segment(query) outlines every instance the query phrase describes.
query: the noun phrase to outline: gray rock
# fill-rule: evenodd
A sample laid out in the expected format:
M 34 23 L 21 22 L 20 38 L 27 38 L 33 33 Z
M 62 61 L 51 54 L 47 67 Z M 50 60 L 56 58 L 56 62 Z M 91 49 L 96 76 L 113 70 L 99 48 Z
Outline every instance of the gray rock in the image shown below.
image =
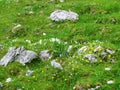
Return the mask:
M 42 51 L 41 51 L 39 55 L 41 59 L 42 60 L 46 60 L 51 59 L 53 55 L 52 56 L 52 52 L 51 54 L 49 50 L 44 50 Z
M 54 60 L 51 61 L 51 66 L 53 66 L 55 68 L 63 69 L 61 65 L 59 64 L 61 63 L 59 63 Z
M 90 61 L 88 62 L 97 62 L 97 57 L 93 54 L 88 54 L 83 57 L 86 58 Z
M 79 50 L 78 48 L 78 53 L 80 53 L 85 52 L 88 48 L 88 46 L 85 46 L 81 47 Z
M 115 52 L 115 51 L 110 49 L 106 49 L 106 52 L 110 54 L 114 54 Z
M 32 76 L 34 71 L 28 70 L 26 72 L 26 76 Z
M 57 11 L 52 12 L 50 16 L 50 19 L 54 21 L 58 21 L 69 20 L 74 20 L 72 21 L 78 20 L 78 16 L 80 16 L 76 13 L 71 11 L 59 10 L 55 10 Z
M 106 52 L 102 52 L 101 55 L 100 55 L 103 60 L 107 60 L 108 54 Z
M 17 47 L 19 48 L 14 47 L 10 47 L 7 53 L 0 61 L 0 65 L 7 66 L 8 64 L 9 63 L 13 61 L 15 61 L 19 62 L 23 65 L 24 65 L 29 62 L 31 62 L 35 57 L 36 59 L 38 55 L 36 55 L 38 54 L 32 51 L 28 50 L 26 50 L 23 46 L 21 47 Z

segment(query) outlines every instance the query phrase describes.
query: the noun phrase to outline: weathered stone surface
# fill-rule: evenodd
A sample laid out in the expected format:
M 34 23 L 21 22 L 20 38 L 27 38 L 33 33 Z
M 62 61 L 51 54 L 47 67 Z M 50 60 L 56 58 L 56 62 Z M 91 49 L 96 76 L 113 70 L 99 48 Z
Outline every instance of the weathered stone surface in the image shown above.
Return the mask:
M 0 61 L 0 65 L 7 66 L 8 64 L 9 63 L 13 61 L 15 61 L 19 62 L 23 65 L 24 65 L 29 62 L 30 62 L 35 58 L 37 58 L 37 53 L 33 52 L 34 51 L 27 50 L 23 47 L 17 47 L 19 48 L 14 47 L 10 47 L 10 48 L 7 53 Z
M 86 58 L 90 61 L 88 62 L 97 62 L 97 57 L 93 54 L 88 54 L 83 57 Z
M 59 10 L 54 11 L 53 14 L 52 12 L 50 16 L 51 20 L 56 21 L 70 20 L 74 20 L 72 21 L 78 20 L 78 16 L 80 16 L 76 13 L 71 11 Z
M 28 70 L 26 72 L 26 76 L 32 76 L 34 71 Z
M 85 46 L 81 47 L 79 50 L 78 48 L 78 53 L 81 53 L 87 51 L 88 47 L 89 46 Z
M 50 50 L 44 50 L 40 52 L 39 56 L 41 59 L 42 60 L 46 60 L 51 59 L 53 55 L 51 55 L 53 54 L 48 51 Z
M 51 66 L 53 66 L 55 68 L 63 69 L 60 63 L 59 63 L 54 60 L 51 61 Z

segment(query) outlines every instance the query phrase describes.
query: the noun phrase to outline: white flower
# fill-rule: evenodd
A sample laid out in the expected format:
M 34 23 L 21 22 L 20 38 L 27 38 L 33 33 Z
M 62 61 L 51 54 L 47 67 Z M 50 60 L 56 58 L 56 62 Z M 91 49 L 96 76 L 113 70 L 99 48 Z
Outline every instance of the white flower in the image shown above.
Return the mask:
M 115 82 L 113 80 L 109 80 L 108 82 L 107 80 L 107 84 L 113 84 Z
M 106 70 L 107 71 L 111 70 L 112 69 L 108 67 L 104 69 Z
M 42 40 L 40 38 L 39 43 L 40 44 L 42 44 Z
M 60 42 L 60 39 L 56 38 L 51 38 L 50 41 L 52 42 L 56 42 L 60 44 L 61 40 Z
M 30 40 L 26 40 L 26 42 L 30 44 L 32 42 Z
M 68 52 L 72 49 L 72 45 L 71 44 L 68 48 L 67 52 Z
M 60 0 L 60 2 L 64 2 L 64 0 Z
M 106 49 L 106 51 L 110 54 L 114 54 L 116 52 L 114 50 Z
M 47 35 L 45 34 L 47 33 L 43 33 L 43 36 Z
M 29 14 L 31 14 L 31 15 L 35 13 L 32 11 L 30 11 Z
M 13 80 L 11 78 L 7 78 L 5 82 L 11 82 Z

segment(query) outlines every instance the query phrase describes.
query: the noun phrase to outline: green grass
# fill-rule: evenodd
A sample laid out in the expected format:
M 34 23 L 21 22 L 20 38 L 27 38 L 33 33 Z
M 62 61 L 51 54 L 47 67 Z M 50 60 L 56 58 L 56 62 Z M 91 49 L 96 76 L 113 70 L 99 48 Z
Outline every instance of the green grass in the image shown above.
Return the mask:
M 0 58 L 2 58 L 11 46 L 23 46 L 28 49 L 32 50 L 38 53 L 43 50 L 47 49 L 51 50 L 55 52 L 54 59 L 61 63 L 65 70 L 54 69 L 50 64 L 50 60 L 43 62 L 40 60 L 35 60 L 31 63 L 24 66 L 16 62 L 12 62 L 6 67 L 0 66 L 0 80 L 3 84 L 3 88 L 0 88 L 0 90 L 14 90 L 17 88 L 25 88 L 22 90 L 73 90 L 73 86 L 78 86 L 80 85 L 87 89 L 91 87 L 94 87 L 99 84 L 101 86 L 100 90 L 120 90 L 120 68 L 119 70 L 120 62 L 120 19 L 119 15 L 120 13 L 120 9 L 119 0 L 67 0 L 63 3 L 60 3 L 59 0 L 55 0 L 54 2 L 50 2 L 50 0 L 20 0 L 17 2 L 14 0 L 0 0 L 0 54 Z M 115 64 L 110 64 L 110 62 L 105 62 L 92 64 L 80 60 L 83 58 L 76 53 L 78 48 L 85 45 L 91 46 L 92 49 L 93 43 L 97 40 L 103 43 L 100 45 L 106 48 L 110 48 L 116 50 L 116 53 L 111 57 L 115 57 Z M 79 14 L 79 21 L 71 21 L 55 22 L 50 20 L 49 17 L 52 12 L 58 9 L 70 10 Z M 25 72 L 29 69 L 34 71 L 34 76 L 30 77 L 25 76 Z M 20 24 L 23 26 L 12 34 L 12 30 L 15 24 Z M 59 38 L 62 42 L 61 44 L 57 43 L 50 42 L 50 38 Z M 69 55 L 66 55 L 66 52 L 69 45 L 73 45 L 73 48 Z M 8 77 L 12 77 L 13 81 L 9 83 L 4 82 Z M 115 80 L 114 84 L 108 85 L 106 82 L 109 80 Z M 105 67 L 111 67 L 111 71 L 104 71 Z M 30 15 L 29 12 L 33 10 L 34 14 Z M 31 40 L 30 44 L 25 41 L 27 40 Z M 62 57 L 59 57 L 59 53 L 62 53 Z M 42 40 L 42 44 L 39 43 L 39 40 Z M 99 42 L 96 42 L 95 45 L 99 45 Z M 46 36 L 43 36 L 43 33 L 46 33 Z M 64 42 L 68 42 L 65 46 Z M 74 42 L 78 42 L 77 44 Z M 12 41 L 17 40 L 14 42 Z

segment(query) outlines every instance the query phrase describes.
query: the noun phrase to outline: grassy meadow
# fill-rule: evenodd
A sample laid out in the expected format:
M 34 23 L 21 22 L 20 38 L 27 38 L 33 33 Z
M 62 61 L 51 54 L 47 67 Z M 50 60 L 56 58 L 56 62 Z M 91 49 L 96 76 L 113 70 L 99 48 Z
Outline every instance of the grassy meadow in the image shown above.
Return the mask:
M 120 90 L 120 1 L 118 0 L 66 0 L 62 3 L 57 0 L 15 0 L 0 0 L 0 59 L 8 52 L 9 47 L 16 46 L 16 47 L 23 46 L 27 49 L 37 52 L 39 54 L 43 50 L 49 50 L 54 52 L 54 57 L 51 59 L 43 62 L 39 59 L 34 60 L 30 63 L 29 63 L 24 66 L 17 62 L 13 62 L 9 64 L 5 67 L 0 65 L 0 81 L 2 84 L 2 88 L 0 85 L 0 90 L 87 90 L 91 88 L 94 88 L 99 85 L 101 87 L 97 90 Z M 89 53 L 93 53 L 94 47 L 99 45 L 107 49 L 115 50 L 115 53 L 112 55 L 108 55 L 107 61 L 101 60 L 100 57 L 98 63 L 90 63 L 83 59 L 82 55 Z M 79 20 L 75 21 L 66 21 L 56 22 L 52 21 L 49 17 L 51 13 L 56 10 L 70 10 L 76 12 L 79 16 Z M 64 69 L 62 70 L 52 67 L 50 63 L 54 59 L 62 65 Z M 88 46 L 89 50 L 81 55 L 77 54 L 77 50 L 83 46 Z M 28 69 L 34 71 L 33 76 L 26 76 L 25 74 Z M 51 38 L 56 38 L 61 42 L 51 42 Z M 12 81 L 8 83 L 5 82 L 8 77 L 12 78 Z M 70 45 L 74 48 L 68 53 L 67 50 Z M 111 65 L 110 60 L 112 57 L 116 62 Z M 22 26 L 18 29 L 12 29 L 19 24 Z M 115 82 L 111 84 L 106 83 L 111 80 Z M 108 71 L 104 69 L 108 67 L 112 69 Z

